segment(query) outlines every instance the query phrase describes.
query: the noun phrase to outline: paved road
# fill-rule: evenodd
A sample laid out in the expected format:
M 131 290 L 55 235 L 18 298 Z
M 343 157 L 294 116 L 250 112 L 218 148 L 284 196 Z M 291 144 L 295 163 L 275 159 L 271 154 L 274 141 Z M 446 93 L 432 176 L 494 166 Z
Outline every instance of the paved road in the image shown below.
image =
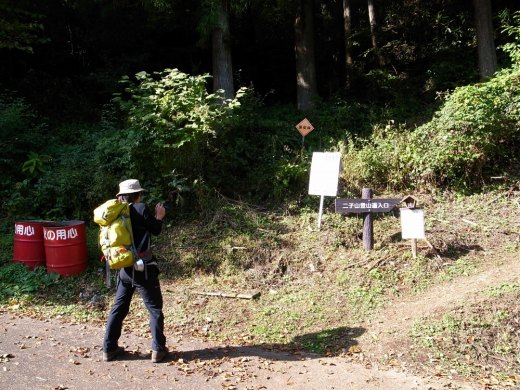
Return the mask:
M 369 367 L 351 361 L 346 357 L 325 358 L 310 354 L 298 355 L 252 347 L 210 345 L 194 340 L 181 339 L 175 344 L 176 352 L 163 363 L 155 364 L 150 362 L 149 340 L 130 334 L 123 335 L 119 344 L 125 347 L 125 353 L 117 360 L 107 363 L 101 361 L 101 343 L 103 330 L 90 325 L 63 323 L 55 319 L 42 321 L 3 312 L 0 316 L 0 389 L 91 389 L 95 388 L 112 389 L 241 389 L 303 389 L 307 390 L 340 389 L 403 389 L 477 389 L 468 385 L 455 385 L 436 378 L 421 378 L 406 373 Z

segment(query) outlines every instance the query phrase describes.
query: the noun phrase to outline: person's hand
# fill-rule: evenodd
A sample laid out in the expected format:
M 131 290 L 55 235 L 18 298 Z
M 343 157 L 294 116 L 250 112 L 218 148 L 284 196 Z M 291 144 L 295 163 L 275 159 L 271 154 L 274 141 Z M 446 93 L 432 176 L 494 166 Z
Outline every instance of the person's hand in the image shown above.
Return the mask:
M 166 213 L 166 210 L 163 204 L 161 203 L 157 203 L 155 207 L 155 218 L 159 220 L 161 220 L 165 217 Z

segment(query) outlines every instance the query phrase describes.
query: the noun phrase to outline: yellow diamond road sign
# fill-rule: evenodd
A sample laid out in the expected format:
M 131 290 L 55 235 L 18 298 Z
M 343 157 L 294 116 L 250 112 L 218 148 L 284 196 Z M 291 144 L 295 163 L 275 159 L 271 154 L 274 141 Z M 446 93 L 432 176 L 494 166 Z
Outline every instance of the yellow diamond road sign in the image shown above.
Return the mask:
M 310 122 L 305 118 L 300 123 L 295 126 L 302 136 L 304 137 L 311 132 L 314 128 Z

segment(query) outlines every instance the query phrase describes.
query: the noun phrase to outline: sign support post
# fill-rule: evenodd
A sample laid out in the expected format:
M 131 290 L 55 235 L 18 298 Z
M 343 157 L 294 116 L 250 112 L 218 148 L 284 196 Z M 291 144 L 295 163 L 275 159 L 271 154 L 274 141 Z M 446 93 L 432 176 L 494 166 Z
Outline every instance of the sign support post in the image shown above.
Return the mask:
M 411 248 L 413 260 L 417 258 L 417 239 L 413 238 L 412 240 L 411 238 Z
M 323 212 L 324 195 L 321 195 L 320 199 L 320 203 L 318 219 L 318 229 L 319 231 L 321 227 L 321 223 Z
M 363 245 L 364 249 L 368 251 L 373 249 L 373 217 L 371 212 L 363 213 Z M 373 193 L 372 189 L 368 188 L 362 188 L 362 199 L 366 199 L 368 200 L 372 199 Z
M 363 248 L 368 251 L 373 249 L 373 213 L 381 213 L 390 212 L 400 203 L 400 199 L 387 198 L 381 199 L 377 198 L 373 199 L 373 190 L 369 188 L 362 188 L 362 199 L 341 199 L 337 198 L 335 202 L 335 212 L 342 214 L 363 214 Z

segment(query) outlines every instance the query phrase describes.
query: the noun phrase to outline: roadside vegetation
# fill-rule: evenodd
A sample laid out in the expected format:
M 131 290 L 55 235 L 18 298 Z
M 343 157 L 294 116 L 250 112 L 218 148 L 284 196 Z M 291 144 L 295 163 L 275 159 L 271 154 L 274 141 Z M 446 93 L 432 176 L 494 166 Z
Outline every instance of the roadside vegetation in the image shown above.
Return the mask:
M 262 345 L 292 351 L 301 349 L 322 354 L 349 356 L 354 359 L 367 359 L 370 352 L 360 338 L 371 330 L 371 321 L 385 321 L 377 316 L 389 302 L 417 296 L 434 286 L 459 279 L 516 260 L 520 252 L 519 220 L 511 210 L 519 207 L 519 183 L 506 182 L 498 185 L 482 194 L 463 195 L 447 192 L 437 196 L 420 193 L 419 198 L 426 215 L 427 240 L 434 248 L 419 240 L 418 258 L 412 258 L 409 242 L 401 241 L 399 219 L 392 215 L 379 216 L 375 222 L 375 249 L 370 252 L 363 251 L 361 239 L 362 221 L 359 217 L 346 217 L 333 213 L 332 205 L 328 205 L 321 230 L 317 230 L 317 211 L 310 208 L 293 213 L 260 210 L 249 205 L 221 199 L 219 211 L 204 220 L 170 224 L 156 245 L 163 272 L 162 278 L 168 334 L 174 347 L 176 338 L 186 335 L 221 343 Z M 482 301 L 469 307 L 463 306 L 435 317 L 416 319 L 412 328 L 401 332 L 403 345 L 414 344 L 413 354 L 404 353 L 401 359 L 411 365 L 419 362 L 439 374 L 484 378 L 497 388 L 518 382 L 518 316 L 515 301 L 518 297 L 518 277 L 482 291 Z M 96 226 L 90 226 L 89 270 L 78 277 L 61 278 L 46 273 L 43 268 L 29 273 L 23 265 L 10 262 L 11 235 L 6 231 L 2 253 L 4 265 L 0 269 L 1 306 L 3 310 L 42 318 L 54 317 L 103 325 L 114 292 L 104 285 L 103 266 L 98 260 L 95 238 Z M 146 308 L 136 299 L 125 327 L 146 337 L 148 333 Z M 214 297 L 198 294 L 210 292 L 260 294 L 255 300 Z M 387 362 L 385 356 L 370 356 Z

